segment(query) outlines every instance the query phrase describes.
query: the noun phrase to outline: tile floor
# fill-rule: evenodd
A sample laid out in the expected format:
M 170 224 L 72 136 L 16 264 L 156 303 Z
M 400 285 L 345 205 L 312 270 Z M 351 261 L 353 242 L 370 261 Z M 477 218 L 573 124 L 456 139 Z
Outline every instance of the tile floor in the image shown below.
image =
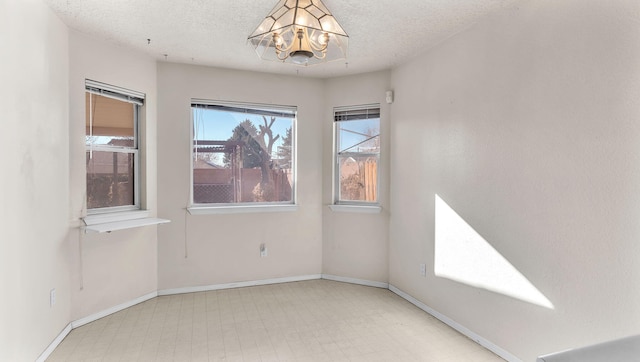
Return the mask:
M 323 280 L 309 281 L 158 297 L 73 330 L 46 361 L 308 361 L 503 361 L 495 355 L 388 290 Z

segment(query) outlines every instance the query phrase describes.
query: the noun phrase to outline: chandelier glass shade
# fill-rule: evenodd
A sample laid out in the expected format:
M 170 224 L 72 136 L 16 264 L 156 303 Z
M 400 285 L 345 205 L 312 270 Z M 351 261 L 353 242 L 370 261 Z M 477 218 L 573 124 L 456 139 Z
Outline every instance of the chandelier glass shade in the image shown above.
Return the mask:
M 254 47 L 259 57 L 263 59 L 305 65 L 309 65 L 341 59 L 345 59 L 348 45 L 348 36 L 323 3 L 319 0 L 281 0 L 248 38 L 249 43 Z

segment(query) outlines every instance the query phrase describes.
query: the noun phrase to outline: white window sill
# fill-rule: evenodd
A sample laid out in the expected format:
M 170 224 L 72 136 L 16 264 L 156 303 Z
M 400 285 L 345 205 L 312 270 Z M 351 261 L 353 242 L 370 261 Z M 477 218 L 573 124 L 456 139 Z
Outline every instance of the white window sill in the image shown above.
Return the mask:
M 252 213 L 273 212 L 293 212 L 298 210 L 298 205 L 286 204 L 288 205 L 256 205 L 212 206 L 192 206 L 187 208 L 188 212 L 192 215 L 224 214 Z
M 382 208 L 377 205 L 352 205 L 334 204 L 332 205 L 328 205 L 330 209 L 334 212 L 345 212 L 358 213 L 377 214 L 381 212 Z
M 84 227 L 85 233 L 93 232 L 94 233 L 102 233 L 140 227 L 161 224 L 170 222 L 170 220 L 157 218 L 151 218 L 149 210 L 138 210 L 134 211 L 89 215 L 83 219 L 85 225 Z

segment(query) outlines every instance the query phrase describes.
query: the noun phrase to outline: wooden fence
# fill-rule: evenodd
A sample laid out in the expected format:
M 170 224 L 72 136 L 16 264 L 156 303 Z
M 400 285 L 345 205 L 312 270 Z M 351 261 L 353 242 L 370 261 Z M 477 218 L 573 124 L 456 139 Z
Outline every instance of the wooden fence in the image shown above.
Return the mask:
M 365 201 L 370 201 L 372 202 L 377 201 L 377 180 L 378 182 L 377 173 L 377 160 L 373 159 L 368 159 L 364 165 L 364 181 L 365 197 Z

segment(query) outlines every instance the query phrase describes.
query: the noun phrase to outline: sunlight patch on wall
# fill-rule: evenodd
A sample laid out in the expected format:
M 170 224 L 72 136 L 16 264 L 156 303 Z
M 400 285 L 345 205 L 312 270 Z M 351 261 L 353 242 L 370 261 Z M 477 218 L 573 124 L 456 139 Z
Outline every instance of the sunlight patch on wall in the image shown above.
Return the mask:
M 502 294 L 554 310 L 553 304 L 524 276 L 453 210 L 453 209 L 436 194 L 435 199 L 435 252 L 434 271 L 436 276 L 446 278 L 475 287 Z

